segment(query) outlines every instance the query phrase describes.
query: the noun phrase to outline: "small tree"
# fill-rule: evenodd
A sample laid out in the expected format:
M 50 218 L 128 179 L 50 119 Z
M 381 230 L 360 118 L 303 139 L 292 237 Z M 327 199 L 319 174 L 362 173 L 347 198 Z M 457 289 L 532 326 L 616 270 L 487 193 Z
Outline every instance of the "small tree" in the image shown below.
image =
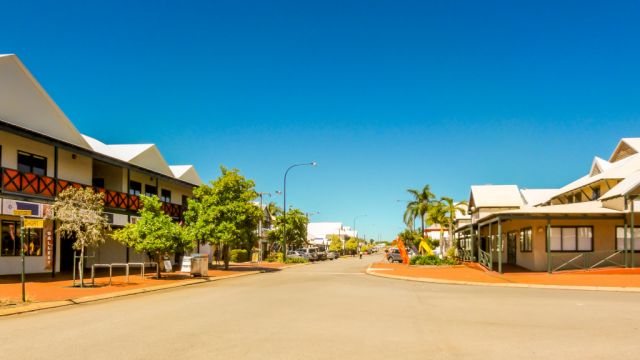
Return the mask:
M 221 165 L 221 175 L 209 184 L 204 184 L 194 190 L 194 199 L 189 202 L 189 208 L 185 214 L 185 218 L 187 226 L 186 231 L 189 238 L 200 241 L 208 241 L 213 244 L 221 245 L 225 269 L 229 267 L 229 248 L 246 248 L 250 251 L 252 244 L 258 239 L 255 233 L 259 220 L 263 215 L 263 211 L 251 201 L 257 197 L 254 180 L 250 180 L 239 174 L 239 170 L 235 169 L 229 170 Z
M 350 238 L 345 244 L 345 250 L 350 253 L 355 254 L 355 251 L 356 253 L 358 247 L 358 243 L 359 243 L 357 238 Z
M 97 246 L 104 243 L 106 235 L 110 228 L 106 217 L 103 213 L 103 194 L 94 192 L 91 188 L 80 188 L 70 187 L 58 194 L 47 218 L 60 222 L 57 232 L 62 236 L 76 237 L 72 249 L 80 251 L 79 271 L 80 281 L 80 286 L 83 287 L 84 263 L 84 252 L 86 247 L 90 247 Z
M 157 279 L 161 278 L 160 269 L 161 257 L 163 253 L 181 251 L 192 248 L 193 243 L 184 236 L 182 228 L 167 215 L 162 210 L 161 203 L 156 195 L 149 197 L 142 195 L 141 199 L 143 206 L 139 213 L 140 217 L 137 222 L 128 224 L 123 228 L 115 231 L 113 235 L 115 239 L 139 252 L 155 253 L 158 265 L 157 270 Z
M 342 250 L 342 242 L 341 238 L 337 235 L 329 235 L 330 244 L 329 247 L 329 251 L 341 252 Z
M 288 248 L 294 249 L 302 247 L 307 241 L 307 230 L 308 218 L 300 209 L 291 209 L 287 211 L 286 220 L 286 240 Z M 282 241 L 283 237 L 284 219 L 282 215 L 276 216 L 275 225 L 275 229 L 271 231 L 268 236 L 270 240 L 275 240 Z

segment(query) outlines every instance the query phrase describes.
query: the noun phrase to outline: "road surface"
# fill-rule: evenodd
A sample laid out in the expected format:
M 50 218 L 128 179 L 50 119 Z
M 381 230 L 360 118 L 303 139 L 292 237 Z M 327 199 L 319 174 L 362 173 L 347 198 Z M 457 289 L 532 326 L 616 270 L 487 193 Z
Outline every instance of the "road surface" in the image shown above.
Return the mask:
M 506 359 L 538 359 L 542 358 L 571 359 L 640 358 L 640 294 L 445 285 L 393 280 L 365 275 L 364 271 L 369 262 L 382 259 L 374 256 L 362 259 L 350 258 L 287 269 L 279 272 L 256 275 L 122 298 L 9 317 L 0 318 L 0 354 L 7 359 L 371 359 L 456 359 L 479 358 Z

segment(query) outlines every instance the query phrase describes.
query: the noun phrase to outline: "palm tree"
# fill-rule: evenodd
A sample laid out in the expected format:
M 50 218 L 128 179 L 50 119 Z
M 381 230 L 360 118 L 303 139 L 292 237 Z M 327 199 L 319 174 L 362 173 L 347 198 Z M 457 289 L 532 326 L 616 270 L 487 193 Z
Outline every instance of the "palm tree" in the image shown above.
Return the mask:
M 444 226 L 447 224 L 448 220 L 447 214 L 444 203 L 437 201 L 433 201 L 427 215 L 428 223 L 435 224 L 439 225 L 440 231 L 440 253 L 442 257 L 444 254 Z
M 467 201 L 462 201 L 455 203 L 453 199 L 448 197 L 441 197 L 441 201 L 444 205 L 445 210 L 447 214 L 447 223 L 449 231 L 449 238 L 452 239 L 453 237 L 453 228 L 456 218 L 456 213 L 458 212 L 462 214 L 462 215 L 466 215 L 467 208 L 468 204 Z
M 415 220 L 418 216 L 417 209 L 417 207 L 407 203 L 407 207 L 404 214 L 403 219 L 408 228 L 414 231 L 415 231 Z
M 419 216 L 421 219 L 421 236 L 424 236 L 425 224 L 426 217 L 429 211 L 430 206 L 435 196 L 430 190 L 430 186 L 428 184 L 423 187 L 423 190 L 411 189 L 406 190 L 412 195 L 414 199 L 408 202 L 407 206 L 407 210 L 405 213 L 405 219 L 410 208 L 417 215 L 413 217 Z

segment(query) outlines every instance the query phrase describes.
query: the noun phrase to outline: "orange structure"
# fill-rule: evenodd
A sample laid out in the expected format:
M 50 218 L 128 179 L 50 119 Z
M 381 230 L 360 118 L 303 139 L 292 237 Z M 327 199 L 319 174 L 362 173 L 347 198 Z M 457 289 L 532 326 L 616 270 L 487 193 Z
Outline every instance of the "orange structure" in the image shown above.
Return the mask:
M 403 242 L 399 237 L 397 240 L 397 245 L 401 255 L 403 264 L 408 264 L 409 262 L 408 254 L 407 253 L 406 248 Z

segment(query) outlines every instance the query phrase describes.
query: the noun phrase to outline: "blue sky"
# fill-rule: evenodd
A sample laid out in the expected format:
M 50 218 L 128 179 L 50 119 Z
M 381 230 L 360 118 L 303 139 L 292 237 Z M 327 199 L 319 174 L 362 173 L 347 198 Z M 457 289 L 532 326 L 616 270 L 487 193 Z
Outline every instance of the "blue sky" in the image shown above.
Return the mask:
M 370 238 L 391 239 L 402 227 L 403 204 L 396 200 L 408 199 L 405 189 L 430 184 L 434 193 L 467 200 L 471 184 L 517 184 L 523 187 L 558 187 L 586 173 L 595 154 L 607 158 L 620 138 L 640 136 L 640 27 L 638 2 L 540 1 L 318 1 L 200 1 L 2 2 L 3 19 L 0 23 L 0 53 L 16 53 L 80 130 L 107 143 L 156 143 L 171 164 L 194 163 L 204 179 L 217 177 L 219 164 L 239 168 L 244 175 L 255 180 L 259 191 L 282 189 L 282 176 L 289 164 L 318 160 L 319 167 L 293 169 L 288 180 L 288 203 L 310 212 L 320 212 L 313 221 L 340 221 L 351 225 L 356 215 L 367 214 L 358 220 L 358 229 Z M 282 197 L 272 198 L 282 205 Z

